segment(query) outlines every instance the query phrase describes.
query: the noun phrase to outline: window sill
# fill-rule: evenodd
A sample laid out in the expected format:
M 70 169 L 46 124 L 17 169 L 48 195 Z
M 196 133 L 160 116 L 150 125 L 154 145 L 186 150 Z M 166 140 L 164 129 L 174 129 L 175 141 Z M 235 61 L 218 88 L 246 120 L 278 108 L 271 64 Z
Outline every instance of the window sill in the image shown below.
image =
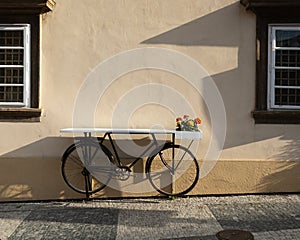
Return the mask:
M 40 122 L 41 110 L 42 109 L 28 108 L 0 108 L 0 121 L 3 122 Z
M 252 115 L 255 120 L 255 124 L 300 124 L 300 111 L 254 111 L 253 110 Z

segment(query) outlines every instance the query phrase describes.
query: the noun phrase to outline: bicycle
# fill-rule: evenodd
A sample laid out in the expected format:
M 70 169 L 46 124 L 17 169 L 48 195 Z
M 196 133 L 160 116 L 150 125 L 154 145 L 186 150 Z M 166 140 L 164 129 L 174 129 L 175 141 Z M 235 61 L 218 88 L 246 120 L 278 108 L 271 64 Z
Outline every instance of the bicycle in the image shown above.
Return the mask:
M 176 131 L 170 130 L 171 131 L 140 129 L 95 129 L 92 131 L 105 133 L 103 137 L 91 137 L 91 130 L 83 129 L 79 129 L 78 132 L 84 132 L 84 137 L 78 138 L 75 143 L 68 147 L 62 157 L 62 163 L 61 168 L 63 179 L 70 188 L 79 193 L 86 194 L 87 199 L 91 195 L 103 189 L 108 185 L 112 178 L 116 178 L 120 180 L 127 180 L 132 172 L 132 167 L 143 158 L 138 157 L 128 166 L 123 165 L 112 137 L 113 134 L 148 134 L 152 136 L 152 141 L 140 156 L 143 156 L 151 150 L 145 165 L 145 172 L 148 179 L 155 190 L 164 195 L 171 196 L 181 196 L 186 194 L 192 190 L 196 185 L 199 179 L 200 169 L 197 159 L 189 149 L 192 143 L 187 147 L 175 144 L 175 137 Z M 155 135 L 158 134 L 172 134 L 172 140 L 160 145 Z M 104 145 L 104 140 L 109 140 L 110 145 L 110 149 Z M 74 129 L 64 129 L 60 132 L 74 132 Z M 201 133 L 194 133 L 197 139 L 201 138 Z M 164 182 L 168 183 L 162 184 Z

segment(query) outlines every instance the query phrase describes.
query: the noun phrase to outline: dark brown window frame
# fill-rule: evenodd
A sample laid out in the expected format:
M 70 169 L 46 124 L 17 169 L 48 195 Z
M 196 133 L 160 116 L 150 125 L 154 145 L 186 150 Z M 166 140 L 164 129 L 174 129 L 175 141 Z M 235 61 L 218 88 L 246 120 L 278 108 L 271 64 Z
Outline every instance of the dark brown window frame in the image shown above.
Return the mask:
M 241 3 L 249 10 L 253 11 L 256 15 L 256 30 L 257 48 L 256 71 L 256 107 L 252 114 L 256 124 L 300 124 L 300 110 L 273 110 L 268 109 L 268 43 L 269 39 L 268 32 L 268 28 L 270 24 L 300 24 L 300 17 L 299 13 L 300 9 L 300 1 L 296 0 L 241 0 Z
M 16 121 L 29 122 L 33 122 L 40 121 L 41 111 L 39 107 L 39 99 L 40 65 L 40 14 L 42 14 L 52 10 L 55 4 L 54 0 L 2 0 L 0 4 L 0 24 L 30 24 L 31 31 L 30 32 L 30 38 L 31 43 L 30 46 L 31 64 L 30 71 L 31 73 L 30 77 L 31 91 L 30 90 L 31 97 L 30 108 L 12 108 L 0 107 L 0 121 L 7 121 L 12 122 Z
M 3 14 L 10 14 L 14 15 L 19 14 L 24 14 L 37 15 L 45 13 L 53 10 L 55 4 L 55 0 L 1 0 L 0 5 L 0 13 Z

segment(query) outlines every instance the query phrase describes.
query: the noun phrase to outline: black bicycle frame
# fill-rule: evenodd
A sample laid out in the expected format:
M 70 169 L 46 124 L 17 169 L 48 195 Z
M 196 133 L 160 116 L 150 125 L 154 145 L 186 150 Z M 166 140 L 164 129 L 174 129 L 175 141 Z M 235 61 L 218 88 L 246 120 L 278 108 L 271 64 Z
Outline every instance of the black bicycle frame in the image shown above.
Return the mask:
M 121 160 L 119 156 L 118 152 L 113 139 L 112 136 L 112 135 L 116 133 L 110 132 L 106 132 L 103 137 L 99 137 L 97 138 L 100 145 L 104 145 L 103 141 L 104 142 L 107 138 L 109 141 L 110 145 L 112 148 L 114 156 L 116 159 L 118 163 L 118 166 L 122 166 Z M 155 147 L 154 150 L 158 148 L 159 146 L 158 140 L 157 139 L 155 135 L 155 133 L 150 133 L 150 134 L 152 138 L 152 142 L 140 155 L 140 156 L 135 159 L 128 167 L 130 169 L 140 160 L 142 159 L 142 155 L 143 157 L 151 148 Z M 172 134 L 172 139 L 171 144 L 174 145 L 175 139 L 175 134 Z M 133 134 L 142 134 L 144 135 L 146 133 L 130 133 Z M 173 158 L 174 156 L 174 148 L 173 150 Z

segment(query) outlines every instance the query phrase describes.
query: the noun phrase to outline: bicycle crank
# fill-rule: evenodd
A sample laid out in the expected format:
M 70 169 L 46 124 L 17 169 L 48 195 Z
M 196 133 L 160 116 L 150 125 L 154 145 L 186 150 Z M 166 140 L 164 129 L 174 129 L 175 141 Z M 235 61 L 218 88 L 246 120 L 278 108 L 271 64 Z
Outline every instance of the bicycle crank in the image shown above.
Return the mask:
M 125 166 L 120 166 L 116 168 L 115 171 L 115 175 L 117 179 L 124 181 L 128 180 L 131 174 L 131 172 L 130 168 L 129 168 Z

